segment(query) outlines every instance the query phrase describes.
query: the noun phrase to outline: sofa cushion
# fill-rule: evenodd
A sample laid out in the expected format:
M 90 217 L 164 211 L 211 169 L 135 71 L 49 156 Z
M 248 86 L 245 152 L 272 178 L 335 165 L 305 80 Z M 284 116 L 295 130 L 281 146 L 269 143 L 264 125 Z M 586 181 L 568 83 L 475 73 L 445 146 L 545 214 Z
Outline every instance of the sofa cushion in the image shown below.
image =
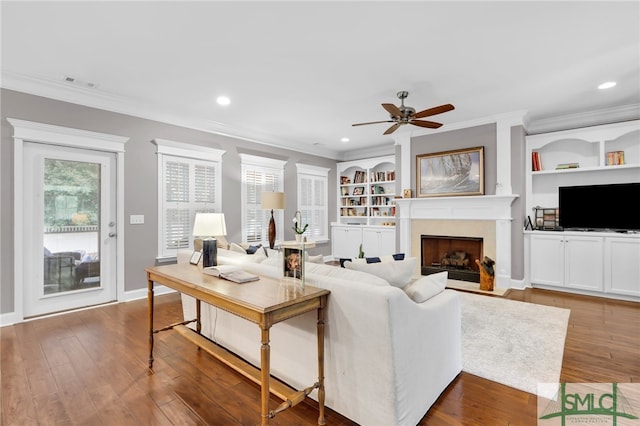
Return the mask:
M 406 294 L 416 303 L 421 303 L 444 291 L 448 278 L 448 271 L 444 271 L 438 273 L 427 275 L 419 278 L 411 284 L 405 289 Z
M 347 269 L 329 265 L 317 263 L 309 263 L 306 264 L 306 273 L 309 273 L 351 281 L 357 281 L 368 284 L 379 286 L 389 286 L 389 283 L 383 278 L 359 271 L 353 270 L 347 270 Z
M 322 254 L 314 255 L 309 255 L 307 254 L 306 260 L 307 262 L 320 264 L 324 263 L 324 257 Z
M 411 257 L 401 261 L 375 263 L 345 262 L 345 268 L 365 272 L 383 278 L 390 284 L 397 287 L 404 288 L 410 281 L 414 271 L 417 261 L 416 257 Z

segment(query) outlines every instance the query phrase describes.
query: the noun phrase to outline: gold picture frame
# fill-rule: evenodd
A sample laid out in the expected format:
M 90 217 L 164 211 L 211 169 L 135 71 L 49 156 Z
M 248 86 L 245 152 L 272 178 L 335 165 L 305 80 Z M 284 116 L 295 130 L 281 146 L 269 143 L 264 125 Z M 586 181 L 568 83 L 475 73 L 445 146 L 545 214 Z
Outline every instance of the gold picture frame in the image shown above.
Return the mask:
M 416 197 L 425 197 L 484 195 L 484 146 L 432 153 L 416 155 Z

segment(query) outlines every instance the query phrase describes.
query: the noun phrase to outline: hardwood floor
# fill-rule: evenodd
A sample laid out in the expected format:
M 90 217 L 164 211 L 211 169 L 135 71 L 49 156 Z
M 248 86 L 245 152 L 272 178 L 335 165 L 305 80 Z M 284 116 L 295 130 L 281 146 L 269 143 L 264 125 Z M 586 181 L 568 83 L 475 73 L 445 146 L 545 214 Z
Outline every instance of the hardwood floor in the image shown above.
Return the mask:
M 0 329 L 1 421 L 2 425 L 252 425 L 260 423 L 260 392 L 258 387 L 213 359 L 173 331 L 156 334 L 154 372 L 147 369 L 147 312 L 146 299 L 30 321 Z M 522 291 L 511 291 L 506 298 L 571 309 L 560 381 L 573 382 L 640 382 L 640 304 L 533 289 Z M 419 425 L 536 425 L 536 396 L 462 372 L 450 385 L 421 421 Z M 317 417 L 314 400 L 283 412 L 270 422 L 275 425 L 316 425 Z M 177 293 L 156 297 L 156 325 L 181 320 L 181 303 Z M 328 409 L 327 425 L 354 425 L 354 423 Z M 274 409 L 281 401 L 274 397 L 271 403 Z

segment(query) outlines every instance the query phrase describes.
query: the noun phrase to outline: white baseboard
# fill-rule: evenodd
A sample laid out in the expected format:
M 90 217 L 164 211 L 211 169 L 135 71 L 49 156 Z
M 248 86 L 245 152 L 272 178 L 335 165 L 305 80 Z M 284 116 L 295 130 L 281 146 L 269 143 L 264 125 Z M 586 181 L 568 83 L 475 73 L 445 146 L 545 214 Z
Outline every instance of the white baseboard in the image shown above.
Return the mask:
M 0 327 L 4 327 L 26 321 L 15 312 L 10 312 L 8 313 L 0 314 Z M 127 302 L 142 299 L 147 297 L 147 289 L 143 288 L 125 292 L 123 300 L 115 302 L 109 302 L 112 303 Z M 161 285 L 154 286 L 154 296 L 175 292 L 175 290 L 169 288 Z M 81 310 L 97 308 L 105 305 L 103 304 L 85 308 L 81 308 L 53 314 L 54 315 L 62 315 Z M 44 315 L 34 319 L 44 318 Z

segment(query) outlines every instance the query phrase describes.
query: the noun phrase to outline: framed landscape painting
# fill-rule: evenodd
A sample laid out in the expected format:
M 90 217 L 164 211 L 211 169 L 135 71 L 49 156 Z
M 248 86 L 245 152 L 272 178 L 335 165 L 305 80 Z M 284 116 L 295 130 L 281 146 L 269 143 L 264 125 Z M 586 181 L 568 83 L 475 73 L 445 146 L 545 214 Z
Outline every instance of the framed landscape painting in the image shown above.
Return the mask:
M 416 157 L 416 168 L 417 172 L 416 183 L 418 197 L 456 196 L 471 195 L 484 195 L 484 147 L 478 147 L 418 155 Z

